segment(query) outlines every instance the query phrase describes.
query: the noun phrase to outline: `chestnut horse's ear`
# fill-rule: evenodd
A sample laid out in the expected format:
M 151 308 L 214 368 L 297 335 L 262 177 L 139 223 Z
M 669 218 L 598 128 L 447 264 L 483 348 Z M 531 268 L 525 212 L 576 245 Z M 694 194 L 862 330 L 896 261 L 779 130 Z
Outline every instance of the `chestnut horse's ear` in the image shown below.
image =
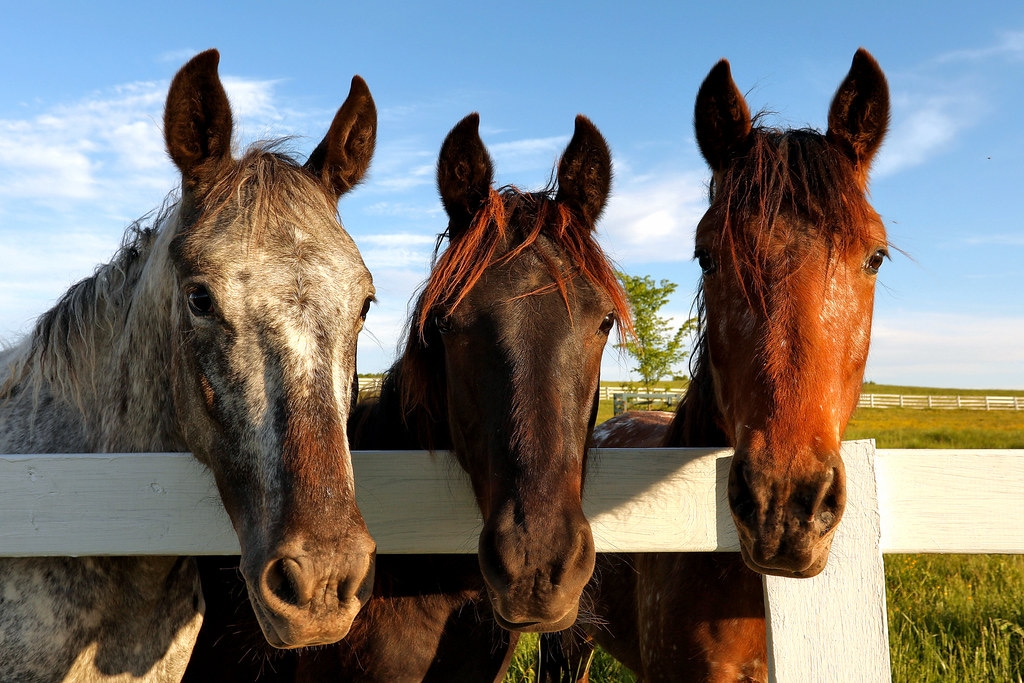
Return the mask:
M 470 224 L 474 216 L 488 198 L 493 178 L 493 163 L 479 135 L 479 114 L 474 112 L 463 119 L 448 133 L 440 150 L 437 169 L 437 185 L 442 202 L 449 217 L 449 239 L 457 238 Z
M 558 189 L 555 201 L 565 202 L 580 213 L 587 225 L 592 228 L 602 211 L 610 191 L 612 172 L 610 151 L 604 138 L 591 121 L 581 114 L 576 116 L 574 134 L 563 154 L 558 166 Z
M 361 77 L 357 75 L 352 78 L 349 95 L 336 114 L 326 136 L 309 156 L 305 168 L 318 178 L 338 199 L 360 182 L 368 169 L 375 149 L 377 126 L 377 113 L 374 101 L 367 85 Z
M 890 115 L 889 92 L 885 76 L 875 59 L 861 47 L 855 55 L 849 72 L 833 98 L 828 116 L 828 129 L 826 135 L 829 140 L 841 146 L 857 166 L 865 180 L 870 163 L 881 145 L 888 127 Z
M 696 98 L 694 117 L 695 134 L 701 152 L 713 172 L 721 171 L 737 156 L 745 153 L 750 137 L 752 123 L 748 105 L 732 78 L 729 62 L 723 58 L 711 70 L 701 85 Z
M 164 112 L 164 135 L 168 153 L 181 172 L 186 187 L 195 187 L 224 162 L 231 160 L 232 116 L 229 101 L 218 75 L 219 51 L 212 49 L 196 55 L 178 71 L 171 83 Z

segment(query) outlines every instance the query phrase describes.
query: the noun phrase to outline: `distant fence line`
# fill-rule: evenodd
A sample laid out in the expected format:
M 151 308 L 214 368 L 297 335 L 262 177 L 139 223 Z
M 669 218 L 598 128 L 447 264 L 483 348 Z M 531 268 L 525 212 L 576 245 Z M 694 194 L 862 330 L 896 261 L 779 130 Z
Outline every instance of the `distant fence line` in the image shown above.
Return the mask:
M 862 393 L 858 404 L 860 408 L 954 409 L 969 410 L 1024 410 L 1024 396 L 971 396 L 909 395 Z M 673 407 L 685 389 L 665 387 L 652 388 L 649 392 L 635 386 L 623 385 L 602 385 L 599 390 L 601 400 L 617 400 L 616 409 L 627 409 L 634 404 L 646 405 L 661 404 L 667 407 Z M 359 377 L 360 391 L 364 393 L 374 393 L 379 390 L 381 377 Z

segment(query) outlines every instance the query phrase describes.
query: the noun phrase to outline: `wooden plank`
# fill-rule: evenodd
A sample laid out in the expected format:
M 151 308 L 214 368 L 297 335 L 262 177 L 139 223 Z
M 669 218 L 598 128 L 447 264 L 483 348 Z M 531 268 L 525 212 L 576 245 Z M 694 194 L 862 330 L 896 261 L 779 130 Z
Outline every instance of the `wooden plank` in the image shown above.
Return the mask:
M 872 442 L 844 444 L 843 457 L 847 472 L 848 504 L 834 541 L 829 561 L 823 573 L 808 579 L 789 579 L 772 576 L 764 577 L 769 659 L 769 680 L 777 682 L 804 681 L 828 681 L 832 683 L 878 683 L 891 681 L 890 671 L 883 560 L 879 544 L 881 533 L 877 502 Z
M 879 484 L 879 508 L 883 521 L 881 548 L 885 553 L 1024 553 L 1024 450 L 916 450 L 880 449 L 875 453 Z
M 163 554 L 186 555 L 238 553 L 238 544 L 209 473 L 187 453 L 146 454 L 0 455 L 0 556 Z M 594 451 L 584 510 L 593 521 L 597 550 L 736 550 L 739 545 L 727 510 L 723 505 L 728 451 L 650 449 L 638 458 L 626 451 Z M 366 451 L 353 454 L 358 503 L 381 553 L 475 553 L 480 520 L 467 478 L 444 453 Z
M 594 449 L 591 453 L 584 499 L 584 512 L 591 521 L 595 544 L 599 552 L 625 551 L 638 552 L 708 551 L 739 551 L 739 540 L 727 505 L 726 490 L 732 451 L 717 449 Z
M 0 555 L 91 554 L 214 554 L 238 552 L 237 542 L 208 473 L 186 453 L 64 456 L 0 456 Z M 1024 451 L 882 451 L 877 457 L 883 552 L 992 553 L 1024 553 Z M 727 452 L 692 449 L 649 449 L 638 453 L 611 449 L 593 451 L 583 510 L 592 521 L 596 545 L 600 551 L 736 550 L 739 544 L 724 500 L 729 461 Z M 362 452 L 354 455 L 358 501 L 381 552 L 474 552 L 480 522 L 467 480 L 445 454 L 429 455 L 417 452 Z

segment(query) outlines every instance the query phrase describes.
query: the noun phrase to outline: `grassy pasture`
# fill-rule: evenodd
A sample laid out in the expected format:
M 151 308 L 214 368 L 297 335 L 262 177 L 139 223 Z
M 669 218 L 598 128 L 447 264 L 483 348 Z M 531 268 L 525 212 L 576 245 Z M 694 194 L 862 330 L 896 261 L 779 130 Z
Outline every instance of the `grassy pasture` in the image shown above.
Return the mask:
M 889 629 L 893 680 L 897 682 L 981 681 L 1024 682 L 1024 556 L 967 555 L 887 555 L 885 559 Z M 859 409 L 852 419 L 846 434 L 847 439 L 875 438 L 878 448 L 1024 448 L 1024 411 L 913 410 L 915 409 Z M 524 637 L 505 683 L 526 683 L 534 681 L 537 638 Z M 991 390 L 935 389 L 868 384 L 863 389 L 868 393 L 954 395 L 1002 395 L 1020 393 Z M 592 683 L 627 683 L 636 679 L 604 653 L 598 652 L 591 670 Z M 611 402 L 601 406 L 599 421 L 612 415 Z

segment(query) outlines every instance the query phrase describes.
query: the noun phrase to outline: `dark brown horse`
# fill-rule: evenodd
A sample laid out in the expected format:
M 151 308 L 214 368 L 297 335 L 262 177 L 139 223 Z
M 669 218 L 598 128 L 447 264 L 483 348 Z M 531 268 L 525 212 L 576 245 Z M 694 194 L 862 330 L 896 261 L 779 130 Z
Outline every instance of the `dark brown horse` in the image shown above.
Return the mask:
M 617 321 L 629 325 L 628 303 L 612 269 L 592 235 L 608 194 L 611 175 L 610 154 L 602 135 L 581 115 L 559 165 L 557 192 L 524 193 L 512 188 L 492 190 L 492 162 L 478 134 L 479 117 L 473 113 L 457 125 L 444 140 L 438 163 L 438 187 L 449 218 L 447 249 L 439 255 L 413 313 L 403 356 L 386 375 L 378 401 L 359 405 L 349 424 L 354 450 L 436 449 L 449 451 L 468 474 L 484 520 L 476 556 L 379 556 L 374 595 L 344 641 L 328 648 L 270 660 L 264 668 L 290 680 L 441 681 L 500 679 L 517 638 L 511 631 L 553 631 L 575 622 L 580 596 L 593 571 L 595 546 L 580 504 L 587 445 L 596 415 L 600 361 L 609 333 Z M 232 644 L 233 617 L 221 621 L 222 633 L 202 639 L 190 672 L 199 680 L 252 677 L 264 662 L 242 656 L 254 666 L 241 675 L 223 672 L 225 659 L 238 662 L 240 644 Z
M 885 227 L 866 199 L 867 172 L 889 123 L 888 89 L 883 73 L 868 52 L 860 50 L 833 100 L 825 135 L 809 130 L 773 130 L 756 126 L 724 60 L 714 67 L 698 91 L 695 113 L 696 140 L 713 173 L 711 206 L 697 227 L 695 256 L 704 272 L 697 300 L 701 332 L 689 389 L 671 422 L 665 417 L 639 441 L 635 414 L 626 414 L 603 424 L 595 444 L 603 447 L 684 446 L 730 446 L 735 449 L 727 495 L 741 543 L 741 556 L 722 554 L 601 555 L 590 595 L 601 626 L 587 627 L 587 634 L 647 681 L 766 681 L 765 623 L 760 573 L 796 577 L 812 576 L 822 571 L 845 504 L 845 478 L 840 453 L 841 436 L 858 400 L 868 350 L 876 272 L 887 254 Z M 547 680 L 583 680 L 588 644 L 575 633 L 561 639 L 567 661 L 547 654 Z M 557 638 L 544 643 L 558 653 Z

